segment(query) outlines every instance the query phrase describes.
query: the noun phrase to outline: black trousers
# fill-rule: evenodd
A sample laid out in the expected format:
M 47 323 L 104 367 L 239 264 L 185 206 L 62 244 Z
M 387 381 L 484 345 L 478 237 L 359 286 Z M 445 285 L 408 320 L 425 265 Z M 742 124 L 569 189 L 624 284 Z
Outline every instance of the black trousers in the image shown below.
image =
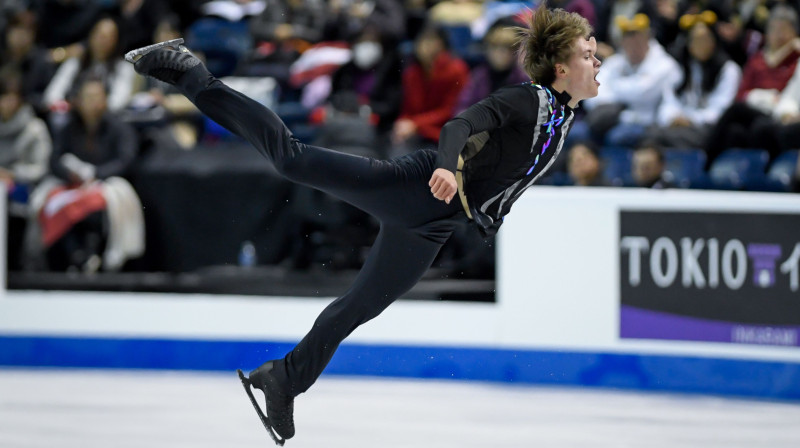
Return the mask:
M 738 147 L 766 149 L 770 153 L 770 157 L 774 159 L 780 152 L 800 147 L 800 123 L 784 124 L 770 116 L 742 102 L 738 102 L 731 105 L 720 118 L 708 138 L 706 147 L 709 163 L 725 149 Z
M 295 139 L 276 114 L 214 78 L 200 64 L 181 78 L 179 87 L 205 115 L 249 142 L 273 163 L 278 172 L 289 180 L 321 190 L 353 205 L 376 217 L 381 223 L 379 234 L 362 268 L 350 289 L 324 309 L 304 338 L 279 364 L 276 375 L 288 392 L 295 396 L 307 390 L 321 374 L 341 342 L 359 326 L 377 316 L 387 307 L 416 284 L 430 266 L 441 247 L 459 223 L 467 219 L 460 202 L 457 198 L 447 204 L 434 198 L 427 184 L 435 167 L 435 151 L 422 150 L 391 160 L 381 160 L 351 155 L 304 144 Z

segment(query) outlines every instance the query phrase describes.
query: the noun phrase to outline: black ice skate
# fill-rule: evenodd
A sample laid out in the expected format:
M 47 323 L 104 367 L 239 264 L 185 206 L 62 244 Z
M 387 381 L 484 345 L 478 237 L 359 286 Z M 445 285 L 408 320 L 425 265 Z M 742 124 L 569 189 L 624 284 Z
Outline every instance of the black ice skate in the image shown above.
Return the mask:
M 270 372 L 273 366 L 273 361 L 269 361 L 253 371 L 246 378 L 241 370 L 236 370 L 248 396 L 262 423 L 277 445 L 283 446 L 286 439 L 293 437 L 295 432 L 293 420 L 293 397 L 286 394 L 281 390 Z M 264 393 L 266 402 L 266 414 L 262 411 L 251 390 L 251 386 L 256 389 L 260 390 Z
M 129 51 L 125 56 L 126 61 L 133 63 L 136 72 L 146 76 L 150 76 L 164 82 L 174 85 L 184 73 L 202 62 L 185 48 L 182 44 L 184 39 L 175 39 Z

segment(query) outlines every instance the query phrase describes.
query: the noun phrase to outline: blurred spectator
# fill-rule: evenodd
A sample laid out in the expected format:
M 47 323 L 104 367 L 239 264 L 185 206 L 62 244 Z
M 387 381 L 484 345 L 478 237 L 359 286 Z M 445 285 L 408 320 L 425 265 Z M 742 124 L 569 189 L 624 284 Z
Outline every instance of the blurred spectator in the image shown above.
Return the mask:
M 648 132 L 648 136 L 664 147 L 695 148 L 703 147 L 710 131 L 722 114 L 734 100 L 741 78 L 741 70 L 717 44 L 718 40 L 713 26 L 717 19 L 713 12 L 707 11 L 701 14 L 683 16 L 682 20 L 684 31 L 688 36 L 679 57 L 683 72 L 683 81 L 675 90 L 665 89 L 663 100 L 658 110 L 658 127 Z
M 249 17 L 258 15 L 265 11 L 267 5 L 267 1 L 261 0 L 211 0 L 202 4 L 201 10 L 204 15 L 217 17 L 232 22 L 237 22 L 245 20 Z
M 0 58 L 4 68 L 26 74 L 22 80 L 22 93 L 26 102 L 33 106 L 37 114 L 43 114 L 42 96 L 54 73 L 55 67 L 51 62 L 48 52 L 36 44 L 36 35 L 37 25 L 34 15 L 28 11 L 14 16 L 9 23 L 4 35 L 4 45 Z
M 470 73 L 469 81 L 460 95 L 458 104 L 455 112 L 461 112 L 473 104 L 485 98 L 491 93 L 502 86 L 526 82 L 530 80 L 517 63 L 516 48 L 517 35 L 513 28 L 516 24 L 512 19 L 500 19 L 489 31 L 484 38 L 484 45 L 486 62 L 474 67 Z
M 735 147 L 747 147 L 766 148 L 775 153 L 780 146 L 775 130 L 776 123 L 771 116 L 781 109 L 776 108 L 781 100 L 781 93 L 786 87 L 795 72 L 800 54 L 797 29 L 798 25 L 798 16 L 794 9 L 780 5 L 773 9 L 768 23 L 765 48 L 750 59 L 744 69 L 743 79 L 737 95 L 737 102 L 730 106 L 721 117 L 708 138 L 706 149 L 709 163 L 726 148 Z M 785 118 L 777 116 L 778 121 Z
M 568 151 L 567 170 L 570 178 L 575 186 L 607 186 L 608 182 L 604 178 L 602 172 L 602 166 L 597 147 L 590 141 L 578 141 L 571 146 Z
M 737 99 L 765 112 L 769 111 L 776 103 L 780 92 L 786 85 L 793 74 L 800 52 L 800 41 L 798 41 L 798 16 L 794 9 L 780 5 L 772 10 L 766 32 L 765 47 L 748 60 L 744 68 L 743 78 L 737 95 Z
M 49 108 L 63 109 L 65 101 L 70 93 L 75 87 L 75 81 L 90 74 L 100 78 L 109 87 L 108 106 L 110 110 L 117 111 L 126 106 L 131 97 L 135 72 L 132 65 L 126 62 L 119 53 L 119 31 L 116 23 L 111 17 L 104 17 L 97 22 L 92 29 L 89 38 L 87 52 L 80 58 L 70 58 L 60 66 L 44 93 L 44 102 Z
M 674 186 L 664 178 L 664 173 L 665 163 L 663 153 L 658 145 L 651 141 L 647 141 L 639 145 L 633 153 L 632 164 L 632 177 L 636 186 L 645 188 L 660 189 L 670 188 Z
M 605 0 L 599 4 L 595 29 L 595 35 L 597 42 L 597 57 L 602 60 L 607 58 L 616 53 L 617 49 L 621 46 L 623 33 L 617 23 L 617 17 L 623 17 L 629 20 L 633 19 L 636 14 L 643 14 L 648 17 L 654 17 L 656 14 L 653 0 Z
M 587 19 L 587 20 L 594 28 L 597 24 L 597 18 L 595 4 L 592 0 L 548 0 L 548 8 L 560 8 L 565 10 L 568 12 L 574 12 Z
M 102 2 L 94 0 L 43 0 L 36 2 L 38 6 L 36 12 L 39 19 L 39 36 L 40 42 L 45 48 L 52 49 L 58 48 L 61 57 L 56 57 L 57 61 L 63 60 L 65 47 L 78 43 L 86 39 L 90 31 L 103 12 Z
M 199 110 L 182 94 L 175 87 L 149 77 L 137 76 L 139 89 L 133 96 L 123 115 L 124 120 L 144 129 L 143 133 L 147 143 L 153 146 L 164 147 L 179 147 L 183 149 L 191 149 L 196 145 L 202 124 L 202 119 Z M 161 19 L 154 32 L 151 43 L 171 40 L 180 37 L 178 16 L 168 15 Z
M 335 72 L 332 78 L 332 91 L 336 94 L 345 94 L 349 92 L 355 94 L 359 103 L 367 106 L 370 112 L 376 116 L 378 133 L 383 134 L 389 131 L 399 113 L 402 97 L 402 66 L 396 46 L 380 34 L 380 30 L 372 25 L 363 30 L 361 34 L 357 36 L 352 45 L 353 59 Z
M 430 21 L 445 25 L 469 25 L 481 16 L 483 12 L 483 1 L 477 0 L 444 0 L 438 2 L 429 9 L 428 17 Z
M 67 125 L 56 137 L 54 151 L 50 161 L 51 170 L 58 180 L 45 181 L 36 192 L 31 202 L 39 219 L 42 244 L 47 250 L 48 264 L 52 270 L 76 269 L 92 273 L 102 267 L 107 270 L 119 269 L 127 259 L 141 254 L 143 250 L 143 223 L 142 208 L 138 198 L 129 183 L 120 177 L 126 174 L 135 158 L 137 150 L 137 137 L 133 129 L 108 111 L 106 90 L 101 78 L 90 76 L 80 81 L 74 107 Z
M 775 106 L 766 113 L 741 103 L 730 108 L 723 118 L 715 128 L 711 138 L 722 140 L 722 144 L 718 145 L 711 141 L 709 153 L 712 157 L 716 157 L 722 149 L 730 147 L 747 147 L 768 149 L 772 158 L 783 151 L 800 148 L 800 64 L 798 64 L 792 77 L 782 92 Z
M 685 28 L 680 21 L 685 21 L 684 17 L 693 17 L 706 10 L 715 15 L 715 22 L 720 21 L 724 23 L 730 21 L 731 9 L 731 0 L 655 0 L 655 8 L 656 20 L 659 25 L 656 37 L 663 47 L 670 49 L 675 42 L 681 49 L 686 42 L 676 43 L 681 35 L 681 30 Z
M 137 150 L 137 139 L 132 127 L 120 121 L 109 109 L 107 90 L 101 77 L 90 75 L 79 81 L 77 95 L 75 99 L 75 109 L 70 115 L 70 119 L 66 128 L 56 136 L 55 151 L 51 160 L 51 168 L 54 175 L 66 182 L 79 184 L 115 176 L 124 176 L 136 156 Z M 84 172 L 69 164 L 65 164 L 62 156 L 69 154 L 79 159 L 85 164 L 90 164 L 91 168 Z
M 452 117 L 461 91 L 469 80 L 469 71 L 465 62 L 451 54 L 445 31 L 438 27 L 428 27 L 417 36 L 414 47 L 414 62 L 403 71 L 403 102 L 399 119 L 395 122 L 392 133 L 393 151 L 397 154 L 405 154 L 419 145 L 438 142 L 439 134 L 444 123 Z
M 377 156 L 374 150 L 376 135 L 375 126 L 370 122 L 371 114 L 368 106 L 361 104 L 358 97 L 354 92 L 341 91 L 335 93 L 332 97 L 326 115 L 326 121 L 321 127 L 320 133 L 314 141 L 314 145 L 328 148 L 343 152 L 371 157 Z
M 681 68 L 678 64 L 651 35 L 650 21 L 646 15 L 638 14 L 631 21 L 623 17 L 618 18 L 618 28 L 623 31 L 622 45 L 623 53 L 611 56 L 604 62 L 597 79 L 602 86 L 597 97 L 583 102 L 588 110 L 587 121 L 594 137 L 606 145 L 634 147 L 646 128 L 656 123 L 656 112 L 665 89 L 673 89 L 682 82 Z
M 22 245 L 27 224 L 29 194 L 47 172 L 48 162 L 52 149 L 52 143 L 45 123 L 35 115 L 32 106 L 27 104 L 22 93 L 22 74 L 5 68 L 0 74 L 0 181 L 4 184 L 8 197 L 7 209 L 9 214 L 8 227 L 8 269 L 17 270 L 22 266 Z
M 326 6 L 323 0 L 267 0 L 265 10 L 251 20 L 250 27 L 256 46 L 256 55 L 247 74 L 259 76 L 269 76 L 275 78 L 283 87 L 287 87 L 290 76 L 289 68 L 302 52 L 322 39 L 326 18 Z
M 160 20 L 168 14 L 169 10 L 166 2 L 158 0 L 119 0 L 118 9 L 116 16 L 118 17 L 119 33 L 121 37 L 120 48 L 125 52 L 151 44 L 151 39 Z
M 406 37 L 406 13 L 400 0 L 329 0 L 328 5 L 328 19 L 325 32 L 325 40 L 340 40 L 351 41 L 355 36 L 360 35 L 368 27 L 379 30 L 387 40 L 400 41 Z

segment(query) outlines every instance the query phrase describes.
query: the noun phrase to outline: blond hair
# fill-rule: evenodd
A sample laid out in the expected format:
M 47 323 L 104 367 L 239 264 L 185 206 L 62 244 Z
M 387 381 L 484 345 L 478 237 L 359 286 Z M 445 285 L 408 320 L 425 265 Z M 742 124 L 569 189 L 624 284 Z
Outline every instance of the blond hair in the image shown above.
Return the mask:
M 578 38 L 589 38 L 593 30 L 591 26 L 585 18 L 576 13 L 569 13 L 561 9 L 548 10 L 544 0 L 535 11 L 531 11 L 527 28 L 517 27 L 520 56 L 523 69 L 534 82 L 543 85 L 552 84 L 555 80 L 555 64 L 560 63 L 566 63 L 572 54 L 574 41 Z

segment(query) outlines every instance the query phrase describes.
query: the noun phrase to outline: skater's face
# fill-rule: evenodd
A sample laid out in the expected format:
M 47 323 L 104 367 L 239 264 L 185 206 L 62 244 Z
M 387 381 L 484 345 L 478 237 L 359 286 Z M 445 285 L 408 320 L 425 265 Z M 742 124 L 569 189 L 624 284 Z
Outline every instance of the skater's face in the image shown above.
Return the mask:
M 572 103 L 576 103 L 581 100 L 597 96 L 600 83 L 595 79 L 599 72 L 601 63 L 595 56 L 597 46 L 594 37 L 587 39 L 582 37 L 576 39 L 573 45 L 573 52 L 566 64 L 556 64 L 556 75 L 557 79 L 563 79 L 565 83 L 565 90 L 569 93 L 572 98 Z

